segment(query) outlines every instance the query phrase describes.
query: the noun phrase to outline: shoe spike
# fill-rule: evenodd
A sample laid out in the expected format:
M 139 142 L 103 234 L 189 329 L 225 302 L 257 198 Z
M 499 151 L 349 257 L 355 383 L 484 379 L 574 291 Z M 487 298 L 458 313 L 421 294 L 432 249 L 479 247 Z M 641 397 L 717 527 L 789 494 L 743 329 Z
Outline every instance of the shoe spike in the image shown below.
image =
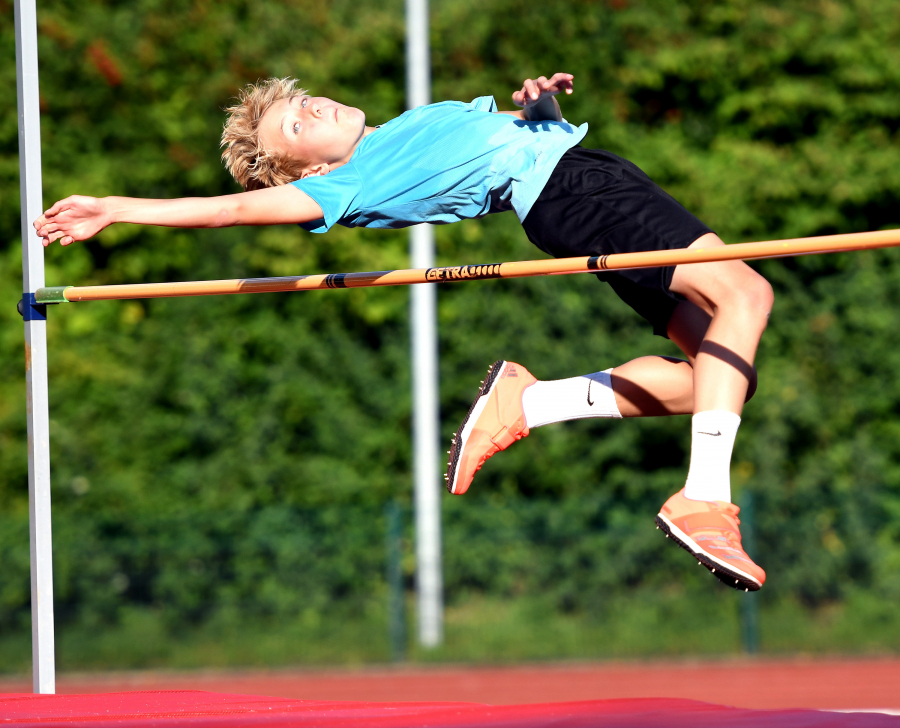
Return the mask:
M 747 588 L 745 588 L 745 592 L 747 592 L 750 590 Z
M 712 573 L 714 574 L 715 573 L 715 569 L 712 569 L 711 572 Z

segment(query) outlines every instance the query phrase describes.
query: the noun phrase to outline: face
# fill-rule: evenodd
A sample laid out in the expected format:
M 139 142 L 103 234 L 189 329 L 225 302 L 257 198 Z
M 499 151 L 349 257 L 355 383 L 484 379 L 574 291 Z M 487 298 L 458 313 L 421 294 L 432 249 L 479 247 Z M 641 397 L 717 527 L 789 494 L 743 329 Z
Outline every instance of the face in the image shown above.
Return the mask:
M 323 174 L 347 162 L 365 133 L 365 115 L 361 110 L 341 104 L 327 98 L 298 95 L 275 102 L 266 112 L 260 121 L 259 138 L 262 145 L 266 150 L 282 153 L 290 157 L 309 160 L 308 174 Z

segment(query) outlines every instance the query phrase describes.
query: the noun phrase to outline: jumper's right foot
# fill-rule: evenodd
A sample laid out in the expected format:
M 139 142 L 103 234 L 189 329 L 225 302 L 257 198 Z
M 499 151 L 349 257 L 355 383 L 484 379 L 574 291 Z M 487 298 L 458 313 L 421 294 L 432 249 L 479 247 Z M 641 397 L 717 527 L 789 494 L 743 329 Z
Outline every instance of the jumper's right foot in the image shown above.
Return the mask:
M 488 370 L 487 376 L 480 386 L 479 394 L 453 438 L 445 480 L 450 494 L 461 494 L 466 492 L 476 473 L 491 456 L 529 434 L 522 405 L 522 395 L 525 389 L 537 381 L 524 367 L 513 362 L 497 361 Z
M 667 500 L 656 518 L 657 526 L 679 545 L 686 550 L 723 583 L 738 590 L 755 591 L 761 588 L 766 578 L 765 572 L 751 560 L 742 548 L 738 514 L 740 509 L 731 503 L 686 499 L 683 489 Z

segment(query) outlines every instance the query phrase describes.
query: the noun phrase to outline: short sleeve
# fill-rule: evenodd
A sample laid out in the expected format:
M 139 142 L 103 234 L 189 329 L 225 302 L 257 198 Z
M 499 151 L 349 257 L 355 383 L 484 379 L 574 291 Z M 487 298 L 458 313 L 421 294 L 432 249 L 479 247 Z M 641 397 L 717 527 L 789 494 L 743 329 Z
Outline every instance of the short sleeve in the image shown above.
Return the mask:
M 335 170 L 324 175 L 309 177 L 290 183 L 319 203 L 325 218 L 301 224 L 302 228 L 310 232 L 324 233 L 343 219 L 355 213 L 361 194 L 361 182 L 357 172 L 351 163 L 342 166 Z
M 497 112 L 498 108 L 493 96 L 483 96 L 475 99 L 469 104 L 470 108 L 477 111 L 492 112 Z

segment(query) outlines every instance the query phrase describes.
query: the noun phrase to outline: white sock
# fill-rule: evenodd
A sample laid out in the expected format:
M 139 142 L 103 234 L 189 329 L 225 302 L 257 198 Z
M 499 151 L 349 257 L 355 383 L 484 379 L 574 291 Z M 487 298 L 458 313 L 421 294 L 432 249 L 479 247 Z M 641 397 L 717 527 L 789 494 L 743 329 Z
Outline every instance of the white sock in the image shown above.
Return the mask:
M 524 390 L 522 401 L 527 426 L 531 429 L 548 424 L 577 419 L 602 417 L 621 418 L 612 387 L 610 369 L 602 372 L 567 379 L 550 381 L 539 381 Z
M 692 420 L 692 442 L 690 467 L 685 488 L 685 497 L 696 500 L 731 502 L 730 477 L 730 464 L 734 442 L 741 420 L 740 416 L 731 412 L 714 410 L 694 414 Z

